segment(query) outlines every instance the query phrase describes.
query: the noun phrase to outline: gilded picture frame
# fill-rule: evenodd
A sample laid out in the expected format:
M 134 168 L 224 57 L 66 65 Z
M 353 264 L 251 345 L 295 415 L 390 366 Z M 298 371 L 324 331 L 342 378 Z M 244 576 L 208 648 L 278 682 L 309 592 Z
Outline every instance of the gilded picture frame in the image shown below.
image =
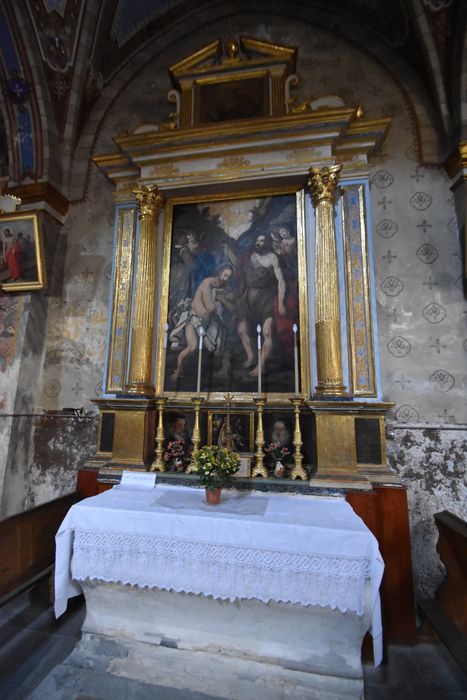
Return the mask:
M 250 403 L 260 389 L 270 400 L 285 404 L 294 391 L 293 323 L 298 325 L 297 342 L 298 346 L 300 391 L 307 396 L 310 391 L 308 299 L 303 190 L 283 188 L 174 199 L 167 201 L 165 211 L 164 251 L 156 370 L 156 393 L 178 401 L 190 400 L 197 388 L 197 371 L 199 356 L 199 338 L 203 330 L 200 390 L 204 400 L 219 404 L 228 391 L 236 402 Z M 258 381 L 259 363 L 256 327 L 261 326 L 261 388 Z
M 1 289 L 6 292 L 18 292 L 45 289 L 47 285 L 41 221 L 37 213 L 25 212 L 12 213 L 0 215 L 0 279 Z
M 208 412 L 207 427 L 207 444 L 222 447 L 227 447 L 226 440 L 227 417 L 229 416 L 231 433 L 232 447 L 235 452 L 242 453 L 252 453 L 254 450 L 254 412 L 239 412 L 231 411 L 228 415 L 227 411 L 216 410 Z

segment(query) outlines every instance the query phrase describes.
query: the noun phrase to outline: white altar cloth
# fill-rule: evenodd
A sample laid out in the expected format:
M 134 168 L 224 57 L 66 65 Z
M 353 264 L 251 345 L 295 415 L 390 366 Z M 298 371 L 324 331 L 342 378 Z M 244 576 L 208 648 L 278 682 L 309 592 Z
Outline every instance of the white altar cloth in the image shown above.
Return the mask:
M 365 585 L 370 582 L 375 663 L 379 664 L 382 654 L 382 634 L 379 589 L 384 567 L 376 539 L 344 499 L 320 497 L 223 491 L 223 503 L 218 506 L 206 506 L 202 489 L 158 485 L 151 491 L 129 490 L 117 487 L 72 506 L 56 535 L 55 610 L 57 618 L 65 611 L 68 598 L 81 593 L 80 581 L 97 580 L 192 593 L 223 599 L 252 599 L 326 607 L 363 615 L 365 602 Z

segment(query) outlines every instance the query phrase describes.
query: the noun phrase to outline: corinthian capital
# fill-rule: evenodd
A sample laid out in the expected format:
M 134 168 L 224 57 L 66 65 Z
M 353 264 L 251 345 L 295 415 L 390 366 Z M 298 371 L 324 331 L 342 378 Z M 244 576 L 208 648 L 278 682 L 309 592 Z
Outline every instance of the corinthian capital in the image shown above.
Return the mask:
M 164 200 L 162 195 L 156 185 L 143 185 L 132 190 L 133 192 L 140 211 L 139 215 L 140 219 L 147 218 L 157 218 L 162 208 Z
M 309 170 L 310 176 L 307 182 L 315 208 L 322 200 L 332 202 L 334 197 L 335 192 L 342 166 L 341 164 L 337 164 L 330 167 L 326 166 L 320 169 L 311 167 Z

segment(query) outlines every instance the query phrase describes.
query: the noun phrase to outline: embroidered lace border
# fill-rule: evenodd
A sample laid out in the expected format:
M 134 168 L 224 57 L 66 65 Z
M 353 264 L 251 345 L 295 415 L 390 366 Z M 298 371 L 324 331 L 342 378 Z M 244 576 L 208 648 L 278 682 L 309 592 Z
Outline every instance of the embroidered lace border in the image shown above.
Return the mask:
M 169 538 L 75 530 L 71 573 L 74 579 L 80 581 L 91 579 L 212 596 L 221 599 L 257 599 L 266 603 L 270 601 L 336 608 L 343 612 L 350 611 L 362 615 L 364 611 L 365 582 L 371 578 L 370 562 L 367 558 L 342 555 L 324 555 L 286 552 L 270 549 Z

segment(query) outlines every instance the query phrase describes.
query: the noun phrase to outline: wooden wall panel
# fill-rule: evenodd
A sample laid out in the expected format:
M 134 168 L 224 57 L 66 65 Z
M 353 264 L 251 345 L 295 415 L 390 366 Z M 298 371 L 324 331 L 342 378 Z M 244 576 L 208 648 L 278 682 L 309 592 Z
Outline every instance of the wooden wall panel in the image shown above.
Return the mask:
M 347 500 L 378 540 L 385 567 L 381 588 L 382 615 L 385 642 L 414 643 L 416 634 L 415 605 L 413 583 L 407 499 L 406 489 L 401 487 L 375 486 L 373 493 L 347 493 Z
M 12 517 L 0 522 L 0 598 L 6 595 L 46 569 L 54 563 L 55 553 L 55 535 L 69 508 L 79 499 L 73 494 Z

